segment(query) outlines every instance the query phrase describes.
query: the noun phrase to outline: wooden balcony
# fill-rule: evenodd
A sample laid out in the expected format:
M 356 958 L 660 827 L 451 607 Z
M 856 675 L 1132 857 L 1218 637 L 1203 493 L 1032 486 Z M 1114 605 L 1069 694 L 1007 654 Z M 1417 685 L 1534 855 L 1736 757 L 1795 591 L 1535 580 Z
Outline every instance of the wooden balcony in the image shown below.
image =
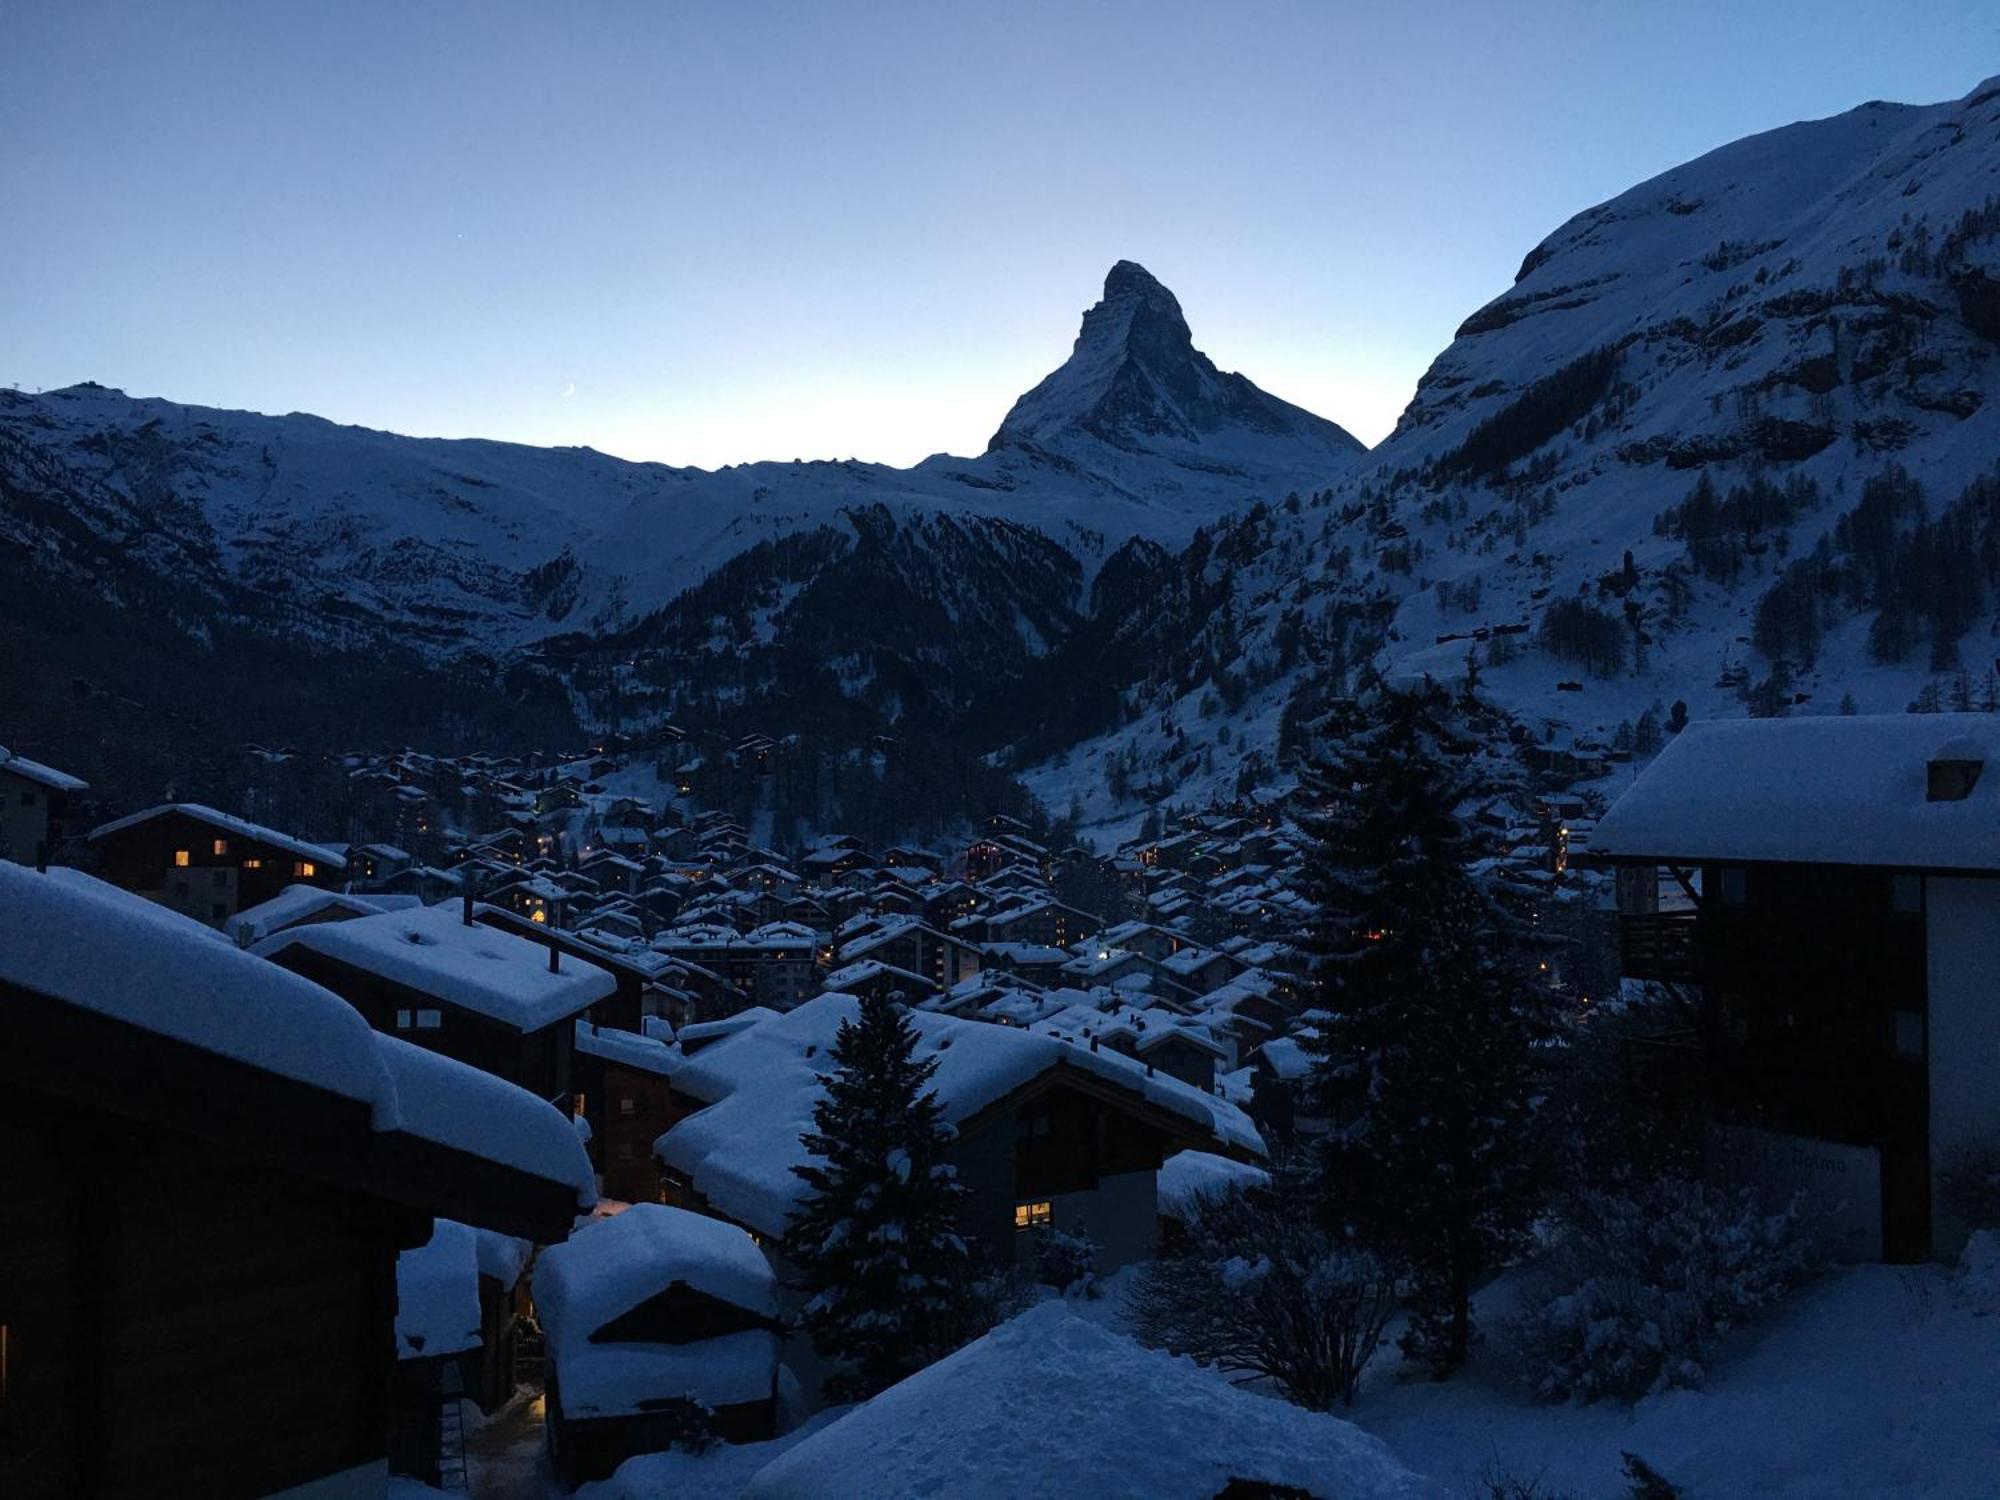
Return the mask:
M 1620 916 L 1622 957 L 1621 972 L 1626 978 L 1674 982 L 1692 982 L 1697 978 L 1695 960 L 1697 912 L 1675 911 Z

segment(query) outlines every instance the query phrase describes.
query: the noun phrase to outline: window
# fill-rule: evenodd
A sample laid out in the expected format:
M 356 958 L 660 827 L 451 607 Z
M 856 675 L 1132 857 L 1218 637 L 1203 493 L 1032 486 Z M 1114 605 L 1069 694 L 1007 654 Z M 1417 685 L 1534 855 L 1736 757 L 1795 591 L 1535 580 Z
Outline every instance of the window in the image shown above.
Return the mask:
M 1052 1204 L 1046 1200 L 1017 1204 L 1014 1211 L 1015 1228 L 1020 1231 L 1051 1227 L 1052 1222 Z
M 398 1009 L 395 1014 L 395 1025 L 398 1030 L 411 1030 L 413 1025 L 413 1012 L 409 1009 Z
M 190 851 L 186 849 L 176 849 L 173 855 L 173 863 L 175 868 L 187 868 L 190 864 Z
M 441 1011 L 437 1009 L 418 1009 L 415 1013 L 415 1029 L 426 1030 L 440 1029 L 442 1022 Z
M 213 840 L 212 853 L 216 856 L 226 856 L 228 852 L 228 840 L 220 838 Z
M 622 1096 L 619 1100 L 619 1113 L 627 1117 L 635 1113 L 635 1100 L 630 1096 Z
M 295 867 L 295 874 L 301 878 L 313 878 L 316 874 L 316 864 L 311 861 L 298 861 Z
M 250 871 L 260 870 L 262 866 L 262 861 L 258 858 L 247 858 L 242 861 L 242 868 Z

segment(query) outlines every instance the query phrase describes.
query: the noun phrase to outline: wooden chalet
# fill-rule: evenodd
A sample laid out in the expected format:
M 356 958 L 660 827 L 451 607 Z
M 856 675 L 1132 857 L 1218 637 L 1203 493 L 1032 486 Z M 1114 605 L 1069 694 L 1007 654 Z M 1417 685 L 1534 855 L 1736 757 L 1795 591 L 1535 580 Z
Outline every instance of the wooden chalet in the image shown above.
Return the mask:
M 546 1252 L 534 1274 L 534 1295 L 547 1342 L 546 1390 L 549 1450 L 559 1477 L 568 1484 L 606 1478 L 631 1456 L 663 1450 L 684 1434 L 687 1415 L 698 1402 L 711 1432 L 729 1443 L 759 1442 L 775 1436 L 780 1347 L 778 1292 L 773 1269 L 752 1237 L 739 1228 L 708 1217 L 653 1203 L 640 1204 L 581 1228 L 571 1242 Z
M 1086 1228 L 1100 1246 L 1101 1266 L 1110 1270 L 1151 1254 L 1157 1233 L 1154 1176 L 1166 1153 L 1189 1146 L 1253 1158 L 1264 1150 L 1254 1127 L 1234 1107 L 1131 1060 L 1013 1027 L 913 1011 L 921 1055 L 939 1060 L 932 1085 L 958 1134 L 949 1156 L 970 1193 L 965 1229 L 1006 1262 L 1023 1252 L 1028 1234 L 1049 1227 Z M 670 1082 L 694 1110 L 655 1142 L 667 1201 L 720 1215 L 772 1240 L 782 1237 L 788 1208 L 802 1188 L 790 1168 L 805 1159 L 794 1122 L 808 1111 L 841 1019 L 855 1014 L 852 998 L 830 994 L 744 1030 L 726 1043 L 687 1059 Z
M 0 865 L 0 1277 L 0 1492 L 13 1500 L 100 1497 L 382 1496 L 387 1488 L 398 1252 L 427 1242 L 436 1215 L 534 1240 L 557 1241 L 594 1197 L 587 1163 L 566 1119 L 519 1091 L 373 1032 L 345 1002 L 198 925 L 75 872 Z
M 0 858 L 23 864 L 45 863 L 45 856 L 64 835 L 66 817 L 73 799 L 88 791 L 87 782 L 0 746 Z
M 289 929 L 255 946 L 253 952 L 314 981 L 346 999 L 376 1029 L 500 1077 L 569 1113 L 572 1109 L 573 1020 L 615 993 L 617 982 L 605 968 L 476 920 L 476 904 L 468 901 Z
M 168 803 L 98 826 L 88 839 L 109 882 L 218 928 L 238 911 L 267 902 L 293 883 L 335 888 L 345 880 L 345 854 L 195 803 Z
M 2000 1138 L 2000 871 L 2000 721 L 1984 715 L 1893 715 L 1695 723 L 1678 735 L 1596 826 L 1592 857 L 1617 869 L 1625 976 L 1658 982 L 1687 1002 L 1688 1028 L 1652 1039 L 1643 1056 L 1693 1082 L 1713 1121 L 1711 1163 L 1718 1172 L 1817 1197 L 1855 1255 L 1901 1262 L 1955 1254 L 1966 1232 L 1937 1183 L 1956 1152 Z
M 651 1152 L 652 1143 L 693 1107 L 671 1089 L 671 1079 L 684 1057 L 657 1025 L 641 1033 L 580 1021 L 576 1023 L 573 1079 L 591 1134 L 590 1147 L 604 1196 L 620 1202 L 655 1201 L 659 1195 L 659 1174 Z

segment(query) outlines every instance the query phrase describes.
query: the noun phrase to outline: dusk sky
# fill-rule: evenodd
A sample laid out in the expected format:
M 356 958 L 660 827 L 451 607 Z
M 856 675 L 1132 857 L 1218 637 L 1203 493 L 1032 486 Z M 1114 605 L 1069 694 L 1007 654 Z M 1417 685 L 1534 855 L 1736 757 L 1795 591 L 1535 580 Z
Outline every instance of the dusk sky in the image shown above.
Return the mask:
M 1461 319 L 1508 285 L 1525 252 L 1571 214 L 1737 136 L 1881 98 L 1924 103 L 1957 96 L 2000 68 L 2000 9 L 1989 0 L 1797 0 L 1793 3 L 1021 4 L 101 4 L 80 0 L 0 0 L 0 382 L 34 390 L 88 379 L 187 402 L 324 416 L 403 432 L 569 444 L 677 463 L 848 456 L 897 462 L 982 448 L 1013 398 L 1061 361 L 1113 261 L 1137 259 L 1178 294 L 1200 346 L 1221 364 L 1378 442 Z

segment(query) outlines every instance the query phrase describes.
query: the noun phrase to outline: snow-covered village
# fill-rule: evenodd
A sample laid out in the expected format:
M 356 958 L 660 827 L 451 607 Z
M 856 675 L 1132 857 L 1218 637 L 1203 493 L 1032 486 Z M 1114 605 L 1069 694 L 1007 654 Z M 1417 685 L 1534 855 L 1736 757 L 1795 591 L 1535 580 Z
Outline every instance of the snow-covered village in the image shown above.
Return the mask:
M 104 4 L 0 7 L 0 228 L 0 822 L 0 1500 L 1042 1500 L 1993 1500 L 2000 1495 L 2000 766 L 2000 370 L 2000 76 L 2000 18 L 1973 0 L 1620 10 L 1579 4 L 901 6 Z

